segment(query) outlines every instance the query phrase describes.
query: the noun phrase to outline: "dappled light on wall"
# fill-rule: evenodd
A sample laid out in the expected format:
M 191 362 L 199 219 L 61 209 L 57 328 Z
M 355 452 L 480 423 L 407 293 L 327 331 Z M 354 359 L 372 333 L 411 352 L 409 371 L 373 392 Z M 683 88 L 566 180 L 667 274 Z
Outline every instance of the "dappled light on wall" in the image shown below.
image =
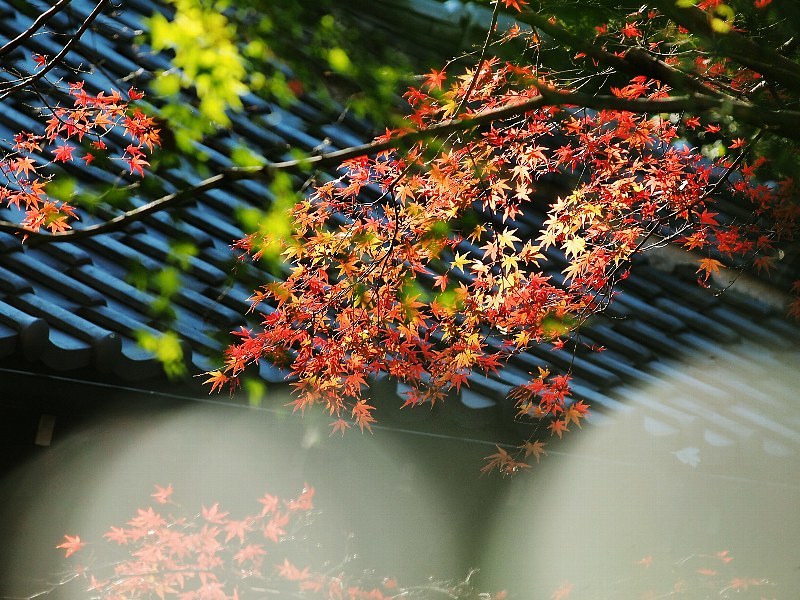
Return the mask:
M 659 381 L 628 392 L 633 401 L 612 412 L 601 412 L 564 453 L 551 452 L 532 477 L 520 477 L 511 483 L 507 502 L 497 511 L 483 566 L 493 580 L 535 598 L 791 598 L 800 587 L 799 521 L 796 517 L 800 498 L 800 407 L 797 403 L 797 353 L 775 353 L 755 344 L 718 349 L 711 358 L 697 358 L 687 365 L 658 363 Z

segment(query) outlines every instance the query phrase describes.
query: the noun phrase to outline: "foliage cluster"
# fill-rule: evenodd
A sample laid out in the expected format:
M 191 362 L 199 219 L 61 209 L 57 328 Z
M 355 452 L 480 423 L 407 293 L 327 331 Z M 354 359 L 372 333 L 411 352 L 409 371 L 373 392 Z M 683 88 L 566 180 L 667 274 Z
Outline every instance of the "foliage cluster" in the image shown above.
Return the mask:
M 269 211 L 247 217 L 255 229 L 235 247 L 255 259 L 285 260 L 287 277 L 264 284 L 252 294 L 253 306 L 267 307 L 261 330 L 240 330 L 220 369 L 207 374 L 211 391 L 236 383 L 248 367 L 265 359 L 287 369 L 293 378 L 296 411 L 318 404 L 332 416 L 333 431 L 371 428 L 374 407 L 368 392 L 370 378 L 385 372 L 406 389 L 405 406 L 432 405 L 461 388 L 475 370 L 490 374 L 536 345 L 563 352 L 580 347 L 579 327 L 611 303 L 617 283 L 627 277 L 636 254 L 673 242 L 695 253 L 699 284 L 718 287 L 725 269 L 775 270 L 798 232 L 797 155 L 785 149 L 796 147 L 800 71 L 793 8 L 769 3 L 655 0 L 642 8 L 596 1 L 580 13 L 544 4 L 535 11 L 523 0 L 492 2 L 491 25 L 474 64 L 465 70 L 453 62 L 429 72 L 404 94 L 410 111 L 406 120 L 366 145 L 271 163 L 250 155 L 238 157 L 243 164 L 97 226 L 67 232 L 71 206 L 45 199 L 34 155 L 42 138 L 55 146 L 52 162 L 74 162 L 72 140 L 101 146 L 116 129 L 133 138 L 120 157 L 132 175 L 143 175 L 147 154 L 159 141 L 154 119 L 128 107 L 119 93 L 89 95 L 73 83 L 74 108 L 54 107 L 45 134 L 21 133 L 2 170 L 11 181 L 4 200 L 30 210 L 18 232 L 50 242 L 103 233 L 221 186 L 250 178 L 268 178 L 276 201 Z M 158 74 L 153 89 L 167 97 L 189 88 L 196 93 L 197 116 L 226 126 L 231 111 L 245 110 L 244 93 L 258 87 L 258 65 L 281 70 L 264 38 L 276 27 L 287 25 L 290 43 L 305 36 L 313 40 L 306 48 L 334 74 L 368 87 L 384 70 L 360 70 L 361 59 L 344 48 L 348 37 L 330 14 L 279 5 L 256 20 L 250 2 L 226 4 L 178 0 L 174 19 L 151 19 L 151 44 L 174 51 L 174 70 Z M 512 394 L 519 417 L 540 421 L 558 438 L 588 415 L 586 404 L 570 399 L 569 371 L 556 373 L 543 366 Z M 527 440 L 517 454 L 498 452 L 491 464 L 512 473 L 543 452 L 541 442 Z M 314 171 L 312 193 L 294 203 L 288 170 Z M 308 84 L 287 79 L 288 95 L 274 89 L 268 92 L 287 103 Z M 517 19 L 509 28 L 497 27 L 503 11 Z M 42 75 L 55 61 L 34 56 Z M 518 235 L 530 226 L 539 230 L 538 238 Z M 525 49 L 510 61 L 506 47 Z M 224 60 L 211 61 L 212 50 L 221 49 Z M 800 300 L 795 299 L 788 310 L 800 315 Z M 379 87 L 388 90 L 396 81 L 389 76 Z M 324 175 L 323 168 L 338 165 L 335 176 Z M 169 289 L 179 277 L 170 275 L 162 283 Z M 89 163 L 96 154 L 86 150 L 81 157 Z M 302 27 L 288 27 L 295 15 Z M 238 31 L 231 23 L 252 23 Z M 280 214 L 291 209 L 290 224 Z

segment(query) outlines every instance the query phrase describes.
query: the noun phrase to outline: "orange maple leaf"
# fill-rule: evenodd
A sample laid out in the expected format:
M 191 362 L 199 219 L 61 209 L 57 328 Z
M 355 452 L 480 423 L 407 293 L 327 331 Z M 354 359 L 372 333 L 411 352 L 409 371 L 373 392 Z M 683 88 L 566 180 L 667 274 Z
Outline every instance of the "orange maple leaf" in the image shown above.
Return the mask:
M 220 390 L 229 379 L 223 372 L 219 370 L 215 370 L 207 373 L 206 374 L 210 376 L 204 383 L 205 384 L 211 383 L 211 389 L 209 393 L 214 392 L 218 387 Z
M 226 522 L 225 517 L 230 513 L 226 512 L 221 512 L 219 509 L 219 503 L 215 503 L 209 508 L 202 507 L 203 518 L 207 521 L 211 523 L 218 524 L 223 524 Z
M 156 492 L 150 495 L 159 503 L 162 504 L 166 504 L 169 500 L 169 498 L 173 492 L 173 488 L 171 484 L 167 484 L 166 488 L 155 484 Z
M 374 408 L 362 400 L 354 404 L 350 415 L 354 418 L 356 423 L 360 428 L 363 433 L 364 428 L 372 432 L 370 424 L 375 422 L 375 420 L 370 413 Z
M 702 270 L 705 274 L 704 280 L 706 280 L 713 274 L 719 274 L 719 268 L 724 265 L 719 261 L 711 258 L 704 258 L 699 261 L 700 268 L 695 272 L 700 273 Z
M 564 600 L 569 597 L 573 589 L 573 584 L 566 582 L 554 591 L 551 596 L 551 600 Z
M 35 161 L 29 157 L 27 156 L 17 158 L 13 163 L 15 174 L 18 174 L 23 171 L 26 178 L 31 171 L 36 172 Z
M 525 459 L 531 455 L 535 457 L 537 464 L 539 461 L 541 455 L 546 455 L 547 453 L 544 449 L 545 443 L 539 441 L 533 442 L 527 441 L 523 446 L 525 454 Z
M 56 548 L 66 550 L 66 557 L 70 557 L 70 556 L 78 551 L 85 546 L 85 542 L 81 542 L 80 536 L 74 536 L 64 535 L 65 541 L 57 546 Z
M 481 475 L 489 472 L 496 468 L 502 471 L 503 469 L 512 459 L 508 452 L 499 446 L 496 446 L 498 452 L 489 456 L 485 457 L 486 463 L 481 469 Z
M 552 434 L 558 435 L 559 438 L 562 438 L 564 432 L 568 432 L 568 423 L 563 420 L 560 419 L 552 421 L 548 426 L 548 429 L 550 429 Z
M 337 431 L 341 432 L 342 437 L 344 436 L 346 429 L 348 429 L 352 426 L 348 422 L 341 418 L 329 424 L 332 428 L 330 436 L 334 435 Z

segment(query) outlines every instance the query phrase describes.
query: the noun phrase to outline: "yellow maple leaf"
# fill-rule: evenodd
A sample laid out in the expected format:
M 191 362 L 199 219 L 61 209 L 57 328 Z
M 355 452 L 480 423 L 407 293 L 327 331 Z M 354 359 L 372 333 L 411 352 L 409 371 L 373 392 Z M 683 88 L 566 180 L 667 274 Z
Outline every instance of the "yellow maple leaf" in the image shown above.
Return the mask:
M 459 269 L 463 272 L 465 272 L 464 268 L 468 263 L 467 259 L 469 252 L 462 255 L 456 251 L 453 261 L 451 261 L 451 269 Z
M 586 244 L 585 240 L 578 236 L 574 236 L 576 237 L 569 238 L 565 243 L 563 247 L 568 258 L 571 256 L 577 257 L 582 253 L 585 248 Z

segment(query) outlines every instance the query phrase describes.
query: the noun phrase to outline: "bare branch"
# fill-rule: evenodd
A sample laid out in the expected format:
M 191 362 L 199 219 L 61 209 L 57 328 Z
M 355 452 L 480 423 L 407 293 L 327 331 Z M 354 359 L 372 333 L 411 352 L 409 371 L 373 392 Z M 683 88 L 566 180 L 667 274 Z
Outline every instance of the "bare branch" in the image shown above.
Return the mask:
M 68 5 L 72 0 L 58 0 L 51 8 L 40 14 L 38 18 L 33 22 L 29 28 L 21 33 L 15 38 L 9 41 L 0 48 L 0 58 L 6 56 L 15 49 L 30 38 L 52 17 Z
M 496 109 L 449 120 L 425 129 L 412 131 L 370 143 L 299 159 L 269 163 L 254 167 L 231 168 L 191 186 L 165 196 L 107 221 L 81 229 L 76 229 L 55 233 L 37 232 L 6 221 L 0 222 L 0 231 L 24 235 L 35 241 L 52 243 L 76 240 L 122 229 L 129 223 L 140 220 L 145 216 L 196 199 L 199 194 L 239 180 L 266 178 L 279 171 L 331 167 L 353 158 L 408 147 L 412 144 L 456 131 L 465 132 L 508 118 L 521 115 L 543 107 L 574 106 L 598 110 L 618 110 L 639 113 L 661 114 L 665 113 L 725 111 L 743 122 L 765 127 L 772 127 L 774 131 L 787 138 L 800 139 L 800 130 L 795 126 L 800 120 L 800 111 L 770 111 L 758 106 L 730 99 L 693 94 L 660 99 L 627 99 L 614 96 L 598 96 L 577 92 L 558 91 L 540 83 L 538 96 L 526 101 Z
M 672 0 L 657 0 L 656 4 L 662 12 L 679 25 L 687 29 L 694 34 L 710 41 L 721 55 L 728 57 L 772 80 L 794 91 L 800 90 L 800 65 L 762 44 L 756 42 L 742 34 L 733 30 L 722 33 L 715 31 L 712 27 L 707 13 L 694 6 L 681 7 Z
M 96 18 L 98 17 L 111 0 L 100 0 L 78 29 L 70 38 L 58 53 L 40 69 L 33 74 L 23 78 L 16 82 L 7 82 L 4 84 L 0 83 L 0 101 L 6 98 L 15 91 L 23 88 L 37 81 L 42 78 L 50 71 L 67 55 Z
M 491 20 L 483 46 L 482 45 L 480 56 L 473 76 L 469 86 L 456 111 L 455 115 L 457 116 L 462 112 L 477 84 L 482 69 L 485 63 L 487 51 L 496 26 L 499 13 L 500 4 L 498 0 L 495 4 L 492 14 Z

